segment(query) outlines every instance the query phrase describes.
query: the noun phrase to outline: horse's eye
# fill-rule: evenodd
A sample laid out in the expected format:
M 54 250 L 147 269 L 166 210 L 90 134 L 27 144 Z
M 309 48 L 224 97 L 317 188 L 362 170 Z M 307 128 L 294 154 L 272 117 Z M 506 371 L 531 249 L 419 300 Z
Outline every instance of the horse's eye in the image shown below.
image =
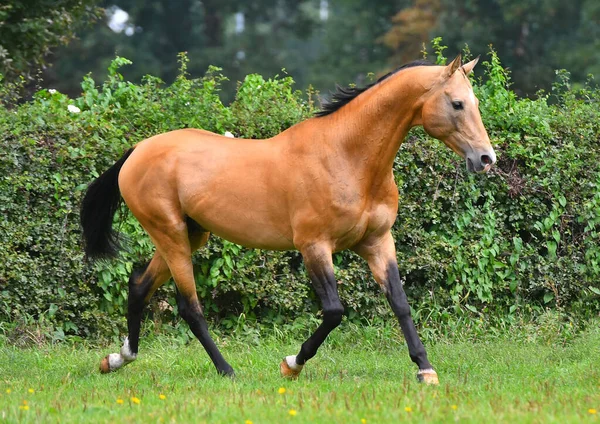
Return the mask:
M 452 106 L 454 110 L 463 110 L 463 103 L 460 101 L 452 101 Z

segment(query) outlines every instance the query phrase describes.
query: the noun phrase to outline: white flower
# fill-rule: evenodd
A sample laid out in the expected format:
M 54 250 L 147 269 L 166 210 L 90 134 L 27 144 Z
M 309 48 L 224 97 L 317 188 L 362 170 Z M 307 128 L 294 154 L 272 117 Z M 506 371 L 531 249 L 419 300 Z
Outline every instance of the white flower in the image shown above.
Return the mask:
M 68 105 L 68 111 L 74 113 L 78 113 L 82 111 L 76 106 L 74 105 Z
M 235 138 L 233 134 L 231 132 L 227 131 L 224 134 L 225 137 L 234 138 Z
M 54 94 L 58 91 L 55 89 L 50 89 L 47 91 L 51 94 Z

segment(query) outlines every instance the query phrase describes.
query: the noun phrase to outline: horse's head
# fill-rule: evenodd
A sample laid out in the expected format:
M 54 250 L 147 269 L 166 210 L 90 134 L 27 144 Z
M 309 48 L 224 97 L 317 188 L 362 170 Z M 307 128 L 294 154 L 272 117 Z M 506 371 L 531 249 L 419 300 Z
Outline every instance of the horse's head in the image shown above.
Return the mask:
M 478 107 L 479 101 L 475 96 L 468 77 L 478 60 L 478 58 L 462 66 L 460 55 L 448 65 L 441 68 L 441 73 L 424 99 L 421 116 L 421 123 L 428 134 L 440 140 L 466 160 L 468 171 L 487 172 L 496 160 L 496 155 L 490 141 L 481 119 Z

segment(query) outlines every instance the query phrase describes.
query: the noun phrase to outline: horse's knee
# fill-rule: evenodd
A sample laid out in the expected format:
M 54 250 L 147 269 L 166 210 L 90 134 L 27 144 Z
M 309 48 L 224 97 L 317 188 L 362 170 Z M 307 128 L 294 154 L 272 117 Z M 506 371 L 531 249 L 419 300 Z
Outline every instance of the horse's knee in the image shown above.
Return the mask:
M 411 314 L 411 310 L 405 295 L 401 292 L 394 290 L 393 291 L 388 289 L 385 293 L 391 307 L 393 311 L 397 318 L 401 320 L 405 319 L 410 318 Z
M 177 290 L 176 297 L 176 301 L 178 308 L 179 315 L 187 322 L 189 323 L 197 321 L 200 321 L 203 316 L 203 312 L 201 307 L 198 301 L 191 300 L 186 298 Z
M 397 318 L 402 319 L 410 318 L 411 316 L 411 310 L 409 305 L 405 302 L 401 302 L 394 306 L 394 311 L 397 317 Z
M 336 327 L 340 325 L 342 321 L 343 313 L 343 307 L 335 307 L 337 308 L 328 309 L 323 311 L 323 322 L 332 327 Z

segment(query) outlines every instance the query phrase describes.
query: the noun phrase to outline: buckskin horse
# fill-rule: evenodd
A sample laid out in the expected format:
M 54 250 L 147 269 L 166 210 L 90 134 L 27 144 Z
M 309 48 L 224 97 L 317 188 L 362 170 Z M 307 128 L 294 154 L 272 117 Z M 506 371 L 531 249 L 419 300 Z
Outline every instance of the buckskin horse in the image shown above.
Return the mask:
M 280 365 L 281 375 L 296 379 L 307 361 L 313 357 L 330 332 L 340 324 L 344 309 L 339 298 L 331 254 L 349 248 L 365 259 L 399 321 L 412 361 L 418 365 L 418 381 L 437 385 L 438 379 L 416 330 L 400 277 L 391 229 L 398 211 L 398 191 L 394 181 L 392 167 L 396 153 L 410 128 L 421 124 L 429 135 L 442 141 L 465 160 L 468 171 L 487 172 L 497 159 L 478 111 L 478 102 L 468 78 L 478 59 L 462 65 L 460 55 L 448 65 L 437 66 L 421 61 L 411 62 L 364 88 L 340 88 L 315 116 L 293 126 L 272 138 L 261 140 L 232 139 L 200 129 L 182 129 L 151 137 L 132 147 L 110 168 L 89 185 L 82 204 L 81 217 L 86 253 L 89 258 L 106 257 L 117 254 L 117 235 L 112 229 L 113 217 L 122 198 L 150 237 L 156 248 L 154 256 L 144 269 L 133 271 L 129 281 L 128 314 L 128 335 L 119 353 L 108 354 L 100 363 L 102 373 L 116 370 L 136 359 L 143 308 L 157 289 L 172 277 L 176 283 L 178 311 L 206 350 L 220 375 L 234 375 L 234 370 L 222 355 L 212 339 L 197 295 L 191 255 L 208 241 L 209 233 L 250 248 L 300 251 L 313 286 L 322 304 L 323 314 L 322 323 L 302 345 L 298 354 L 285 357 Z

